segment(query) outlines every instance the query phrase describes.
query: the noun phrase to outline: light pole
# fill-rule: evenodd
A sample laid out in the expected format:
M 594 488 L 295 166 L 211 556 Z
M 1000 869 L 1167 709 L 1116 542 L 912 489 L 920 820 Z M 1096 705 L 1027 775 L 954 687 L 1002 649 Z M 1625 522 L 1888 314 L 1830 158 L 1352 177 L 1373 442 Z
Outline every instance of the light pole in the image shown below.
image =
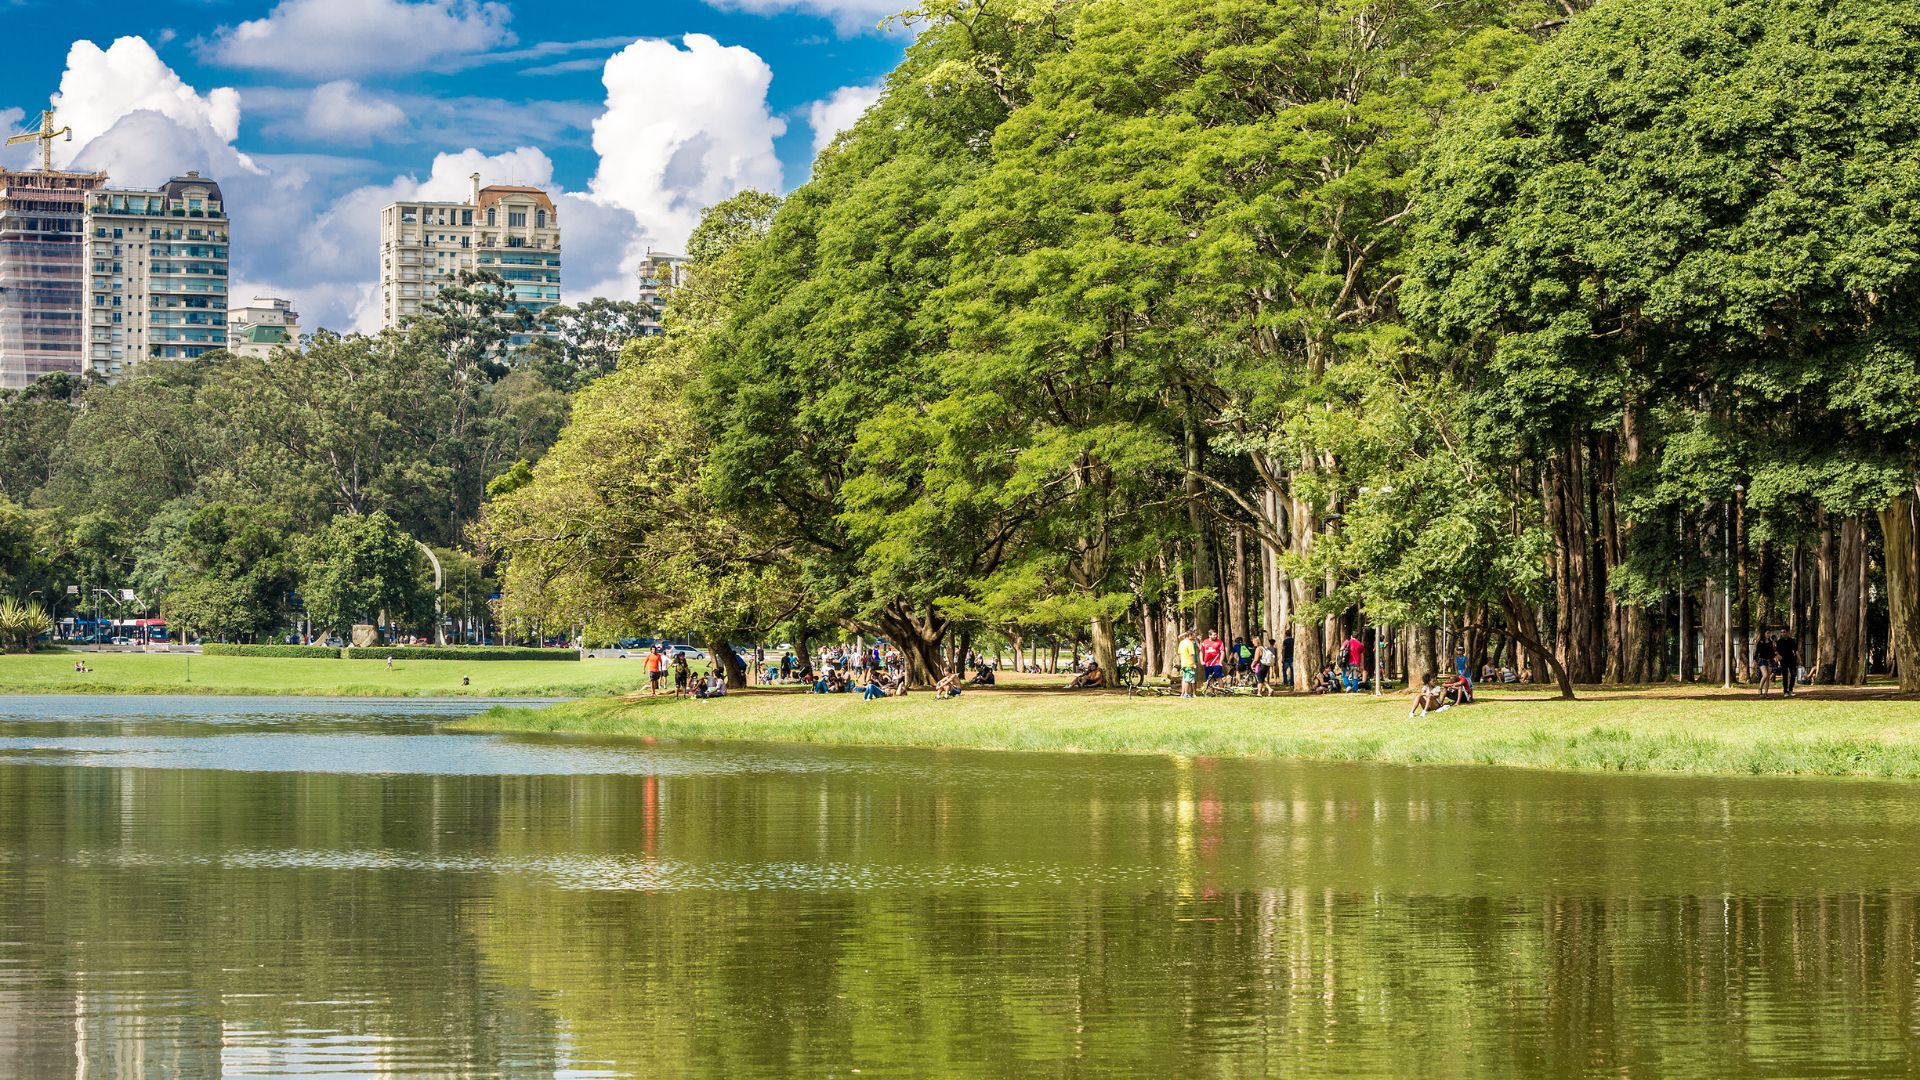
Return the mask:
M 107 590 L 96 587 L 92 589 L 95 617 L 94 629 L 95 639 L 95 652 L 100 651 L 100 644 L 99 640 L 101 619 L 99 597 L 102 594 L 106 594 L 110 600 L 116 599 L 115 594 Z

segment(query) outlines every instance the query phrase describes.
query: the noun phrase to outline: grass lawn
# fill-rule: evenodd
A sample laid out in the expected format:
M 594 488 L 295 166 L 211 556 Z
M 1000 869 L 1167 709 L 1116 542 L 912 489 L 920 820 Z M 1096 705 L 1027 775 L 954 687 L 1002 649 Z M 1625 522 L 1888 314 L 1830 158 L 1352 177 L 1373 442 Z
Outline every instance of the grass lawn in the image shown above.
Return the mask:
M 540 709 L 500 708 L 456 725 L 464 730 L 768 741 L 838 745 L 953 747 L 1030 751 L 1117 752 L 1510 766 L 1619 771 L 1920 777 L 1920 700 L 1895 698 L 1888 689 L 1814 688 L 1792 700 L 1703 687 L 1595 688 L 1568 703 L 1533 688 L 1486 690 L 1478 703 L 1410 720 L 1406 695 L 1200 699 L 1130 698 L 1121 693 L 1062 692 L 1050 678 L 969 692 L 955 701 L 936 701 L 930 692 L 874 702 L 781 689 L 751 690 L 714 701 L 605 697 Z
M 572 697 L 623 692 L 645 683 L 640 660 L 524 661 L 395 660 L 392 672 L 382 660 L 359 660 L 210 656 L 181 653 L 53 653 L 0 656 L 0 693 L 219 694 L 382 696 L 437 696 Z M 94 671 L 84 675 L 73 671 L 74 660 L 83 658 Z

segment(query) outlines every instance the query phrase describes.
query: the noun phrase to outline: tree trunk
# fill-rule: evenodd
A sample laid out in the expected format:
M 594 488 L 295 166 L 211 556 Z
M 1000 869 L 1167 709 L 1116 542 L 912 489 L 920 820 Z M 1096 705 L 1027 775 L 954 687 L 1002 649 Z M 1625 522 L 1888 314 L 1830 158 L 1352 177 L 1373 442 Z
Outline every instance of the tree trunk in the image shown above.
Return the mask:
M 1833 518 L 1822 508 L 1816 515 L 1820 528 L 1820 540 L 1815 556 L 1814 578 L 1816 647 L 1813 651 L 1814 665 L 1811 682 L 1832 683 L 1835 666 L 1836 636 L 1833 629 L 1836 623 L 1835 589 L 1837 544 Z
M 1572 700 L 1575 696 L 1573 685 L 1569 671 L 1559 658 L 1538 639 L 1536 627 L 1533 623 L 1533 614 L 1526 604 L 1516 596 L 1509 594 L 1504 600 L 1510 632 L 1535 655 L 1536 662 L 1544 664 L 1551 672 L 1559 687 L 1561 699 Z
M 1231 559 L 1228 590 L 1231 598 L 1230 613 L 1232 636 L 1237 640 L 1250 641 L 1252 633 L 1249 601 L 1251 594 L 1249 583 L 1244 529 L 1237 526 L 1231 531 Z
M 1294 615 L 1293 635 L 1295 640 L 1294 659 L 1294 690 L 1309 690 L 1328 654 L 1323 646 L 1321 628 L 1298 622 L 1298 614 L 1318 599 L 1316 582 L 1306 577 L 1295 577 L 1290 580 L 1291 590 L 1290 608 Z M 1290 503 L 1289 532 L 1292 554 L 1302 558 L 1310 552 L 1318 519 L 1310 505 L 1294 498 Z
M 727 636 L 715 636 L 709 649 L 710 653 L 721 666 L 727 688 L 731 690 L 744 689 L 748 683 L 745 663 L 732 647 Z
M 1205 438 L 1194 406 L 1190 401 L 1185 426 L 1185 459 L 1188 472 L 1185 484 L 1193 557 L 1189 580 L 1192 588 L 1204 595 L 1192 606 L 1190 621 L 1200 636 L 1218 628 L 1219 577 L 1213 556 L 1214 544 L 1212 521 L 1203 504 L 1206 494 L 1200 475 L 1205 456 Z
M 1734 508 L 1734 550 L 1735 566 L 1731 576 L 1737 619 L 1735 640 L 1736 680 L 1743 683 L 1752 681 L 1751 659 L 1752 653 L 1751 612 L 1747 576 L 1748 546 L 1743 493 L 1736 492 Z
M 1407 682 L 1409 686 L 1419 686 L 1427 675 L 1436 673 L 1434 650 L 1434 630 L 1430 624 L 1414 624 L 1405 628 L 1407 639 L 1405 658 Z
M 1840 685 L 1858 685 L 1864 681 L 1864 653 L 1861 628 L 1864 613 L 1865 555 L 1864 530 L 1859 517 L 1849 516 L 1841 521 L 1836 543 L 1833 592 L 1834 618 L 1831 636 L 1833 643 L 1833 664 L 1828 682 Z
M 1113 619 L 1108 616 L 1103 615 L 1092 618 L 1090 628 L 1093 659 L 1100 669 L 1103 687 L 1115 687 L 1122 685 L 1117 667 Z
M 1279 639 L 1285 634 L 1289 607 L 1279 551 L 1263 534 L 1261 538 L 1263 612 L 1261 621 L 1263 638 L 1272 639 L 1277 650 Z M 1277 524 L 1279 520 L 1279 495 L 1269 486 L 1264 486 L 1261 494 L 1262 504 L 1271 523 Z
M 1920 694 L 1920 501 L 1909 491 L 1879 513 L 1887 563 L 1887 643 L 1895 669 L 1900 672 L 1902 694 Z
M 1605 637 L 1596 614 L 1601 607 L 1599 574 L 1593 560 L 1594 543 L 1587 510 L 1588 495 L 1581 442 L 1577 436 L 1567 440 L 1549 462 L 1545 478 L 1547 518 L 1555 537 L 1553 565 L 1556 605 L 1553 651 L 1574 682 L 1597 683 L 1604 678 Z
M 908 611 L 896 604 L 886 609 L 878 619 L 879 625 L 906 661 L 909 684 L 918 687 L 932 686 L 944 673 L 942 645 L 947 625 L 946 620 L 929 611 L 924 616 Z

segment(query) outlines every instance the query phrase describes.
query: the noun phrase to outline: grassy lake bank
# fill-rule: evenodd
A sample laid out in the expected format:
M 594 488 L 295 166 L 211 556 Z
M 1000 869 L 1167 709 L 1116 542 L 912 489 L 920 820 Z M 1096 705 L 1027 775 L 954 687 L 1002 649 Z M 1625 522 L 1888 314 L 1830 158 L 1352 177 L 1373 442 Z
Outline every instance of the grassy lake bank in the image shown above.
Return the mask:
M 538 709 L 501 707 L 453 725 L 457 730 L 874 746 L 935 747 L 1027 751 L 1129 753 L 1504 766 L 1557 769 L 1725 774 L 1920 777 L 1920 701 L 1894 698 L 1885 689 L 1817 688 L 1791 700 L 1702 687 L 1593 688 L 1571 703 L 1531 690 L 1489 690 L 1473 705 L 1410 720 L 1406 695 L 1200 699 L 1132 698 L 1116 693 L 1072 693 L 1031 684 L 971 691 L 955 701 L 937 701 L 930 692 L 866 703 L 854 695 L 816 695 L 789 689 L 748 690 L 714 701 L 605 696 Z
M 396 660 L 389 671 L 384 661 L 269 657 L 208 656 L 186 653 L 53 652 L 0 657 L 0 694 L 183 694 L 393 697 L 440 696 L 514 697 L 578 697 L 625 692 L 645 682 L 639 660 L 591 659 L 576 661 L 456 660 Z M 93 671 L 84 674 L 72 670 L 76 660 L 83 660 Z

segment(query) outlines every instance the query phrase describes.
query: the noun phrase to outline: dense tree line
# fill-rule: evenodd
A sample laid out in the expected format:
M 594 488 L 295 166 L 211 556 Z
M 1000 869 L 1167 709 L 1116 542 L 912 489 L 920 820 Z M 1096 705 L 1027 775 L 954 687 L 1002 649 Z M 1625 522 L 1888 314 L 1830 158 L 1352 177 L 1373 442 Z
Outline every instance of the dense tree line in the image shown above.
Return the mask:
M 719 207 L 663 336 L 628 350 L 617 374 L 590 387 L 555 453 L 489 507 L 487 536 L 505 561 L 509 603 L 602 626 L 683 625 L 714 635 L 872 631 L 901 644 L 918 677 L 935 676 L 976 638 L 1084 640 L 1107 672 L 1123 642 L 1164 670 L 1180 628 L 1295 639 L 1300 680 L 1352 629 L 1390 642 L 1389 662 L 1417 678 L 1443 645 L 1572 684 L 1722 677 L 1727 635 L 1742 677 L 1762 627 L 1790 629 L 1822 681 L 1850 682 L 1916 649 L 1914 436 L 1920 400 L 1908 306 L 1916 284 L 1916 11 L 1892 0 L 1619 0 L 1598 6 L 1506 0 L 1441 5 L 1277 0 L 931 2 L 909 17 L 919 35 L 877 106 L 820 155 L 812 179 L 777 205 Z
M 588 628 L 590 638 L 666 629 L 724 640 L 883 634 L 930 680 L 977 642 L 1083 642 L 1109 674 L 1123 645 L 1164 671 L 1183 628 L 1293 640 L 1302 683 L 1351 631 L 1385 645 L 1383 663 L 1416 679 L 1455 649 L 1562 685 L 1744 676 L 1762 629 L 1788 629 L 1819 680 L 1849 683 L 1893 667 L 1920 690 L 1915 437 L 1920 398 L 1910 306 L 1920 277 L 1919 10 L 1893 0 L 1473 0 L 1443 5 L 1313 0 L 927 0 L 906 18 L 918 35 L 876 106 L 818 156 L 811 180 L 782 199 L 749 191 L 707 213 L 658 336 L 631 305 L 589 304 L 556 315 L 560 337 L 514 352 L 486 281 L 469 282 L 406 333 L 320 340 L 306 355 L 185 365 L 106 387 L 50 379 L 0 405 L 0 592 L 57 580 L 126 578 L 188 610 L 251 612 L 198 622 L 242 634 L 285 622 L 290 592 L 330 610 L 421 607 L 420 594 L 319 587 L 379 579 L 369 524 L 500 574 L 508 617 Z M 316 566 L 351 549 L 364 570 L 324 577 Z
M 116 385 L 55 375 L 18 392 L 0 392 L 0 593 L 64 617 L 120 616 L 159 611 L 178 631 L 227 640 L 261 640 L 299 628 L 341 632 L 356 622 L 377 622 L 429 636 L 443 624 L 498 622 L 484 604 L 495 587 L 486 567 L 464 549 L 489 485 L 544 454 L 566 421 L 569 389 L 605 365 L 594 357 L 606 319 L 630 319 L 637 304 L 603 304 L 598 319 L 560 313 L 578 324 L 525 357 L 510 346 L 518 326 L 499 300 L 498 283 L 477 278 L 445 293 L 434 311 L 405 330 L 364 337 L 318 333 L 309 348 L 256 359 L 217 353 L 194 362 L 145 365 Z M 441 591 L 433 590 L 433 563 L 440 567 Z

